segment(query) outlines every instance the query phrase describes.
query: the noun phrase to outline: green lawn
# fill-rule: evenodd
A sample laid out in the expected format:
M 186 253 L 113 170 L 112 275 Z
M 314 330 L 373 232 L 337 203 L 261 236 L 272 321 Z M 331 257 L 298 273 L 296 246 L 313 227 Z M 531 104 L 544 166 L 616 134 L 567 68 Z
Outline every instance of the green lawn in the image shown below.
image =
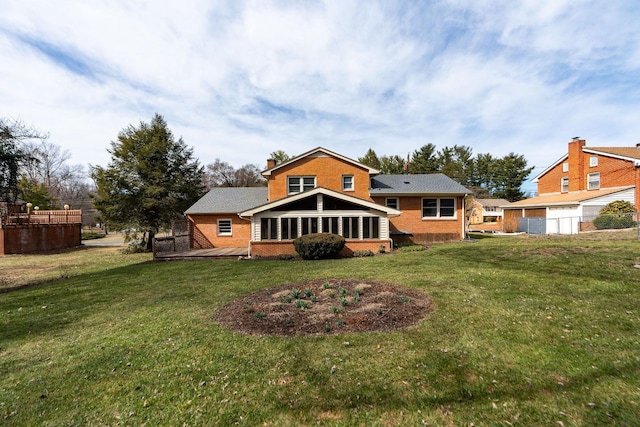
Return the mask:
M 389 426 L 420 425 L 638 425 L 640 414 L 640 268 L 640 243 L 636 236 L 592 234 L 571 238 L 486 238 L 477 242 L 434 246 L 427 251 L 330 261 L 209 261 L 142 263 L 143 258 L 130 257 L 132 264 L 103 260 L 104 268 L 78 269 L 78 275 L 0 295 L 0 414 L 4 425 L 373 425 Z M 423 290 L 433 299 L 435 310 L 418 325 L 398 332 L 288 338 L 246 336 L 224 329 L 211 320 L 217 309 L 237 296 L 285 283 L 309 279 L 351 277 L 395 282 Z M 12 258 L 0 258 L 0 269 Z

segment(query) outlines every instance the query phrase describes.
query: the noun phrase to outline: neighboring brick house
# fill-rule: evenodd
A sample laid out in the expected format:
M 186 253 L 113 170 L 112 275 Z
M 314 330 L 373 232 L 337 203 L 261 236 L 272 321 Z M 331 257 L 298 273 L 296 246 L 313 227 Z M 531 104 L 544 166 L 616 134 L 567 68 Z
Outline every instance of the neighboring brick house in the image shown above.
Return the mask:
M 230 247 L 248 247 L 250 255 L 270 256 L 295 253 L 292 240 L 301 235 L 322 232 L 341 234 L 346 240 L 345 254 L 360 250 L 389 251 L 395 243 L 425 243 L 462 240 L 465 234 L 464 199 L 471 192 L 443 174 L 415 175 L 381 175 L 380 171 L 320 147 L 277 165 L 269 159 L 267 169 L 261 173 L 267 181 L 267 187 L 231 188 L 214 188 L 185 212 L 191 226 L 193 248 Z
M 568 143 L 568 152 L 533 179 L 538 187 L 538 196 L 503 206 L 505 222 L 520 218 L 546 218 L 546 225 L 541 233 L 575 234 L 583 229 L 584 223 L 589 223 L 600 211 L 604 206 L 613 201 L 620 200 L 628 201 L 637 206 L 640 199 L 640 144 L 634 147 L 587 147 L 585 140 L 577 138 Z

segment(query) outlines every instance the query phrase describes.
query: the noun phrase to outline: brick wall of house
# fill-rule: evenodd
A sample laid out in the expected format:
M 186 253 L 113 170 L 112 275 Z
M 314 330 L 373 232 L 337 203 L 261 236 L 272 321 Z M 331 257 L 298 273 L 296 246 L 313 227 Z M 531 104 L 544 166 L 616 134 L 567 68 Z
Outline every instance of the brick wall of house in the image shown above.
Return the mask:
M 561 181 L 562 177 L 569 177 L 568 172 L 562 172 L 562 163 L 560 163 L 547 172 L 546 174 L 538 179 L 537 187 L 538 195 L 541 195 L 551 193 L 561 193 Z
M 288 196 L 287 179 L 288 176 L 316 176 L 316 186 L 326 188 L 366 200 L 370 200 L 369 196 L 370 178 L 367 170 L 357 167 L 352 164 L 337 158 L 331 157 L 307 157 L 288 165 L 284 166 L 274 171 L 268 180 L 269 194 L 269 200 L 272 202 Z M 342 191 L 342 175 L 354 175 L 354 191 Z
M 413 236 L 407 237 L 402 237 L 394 236 L 394 240 L 398 243 L 414 243 L 425 244 L 432 243 L 436 241 L 440 242 L 462 240 L 464 237 L 462 232 L 464 219 L 463 197 L 456 197 L 457 208 L 455 219 L 428 219 L 424 220 L 422 217 L 422 197 L 399 197 L 399 209 L 403 213 L 398 217 L 390 218 L 390 232 L 401 232 L 410 231 Z M 385 204 L 385 197 L 373 197 L 374 202 L 381 204 Z
M 598 155 L 598 166 L 590 167 L 590 158 L 593 154 L 584 152 L 585 140 L 574 140 L 568 143 L 568 156 L 569 172 L 562 172 L 562 162 L 555 166 L 544 175 L 538 179 L 538 194 L 561 193 L 561 177 L 569 177 L 569 192 L 588 190 L 588 174 L 600 172 L 600 188 L 606 188 L 636 185 L 636 200 L 639 200 L 640 192 L 638 185 L 640 181 L 640 169 L 635 167 L 633 162 L 603 155 Z
M 250 221 L 241 219 L 235 214 L 217 214 L 215 215 L 190 215 L 189 218 L 191 225 L 192 247 L 196 249 L 218 247 L 246 247 L 251 237 L 251 226 Z M 232 236 L 218 236 L 218 219 L 230 219 L 232 222 Z
M 74 224 L 31 224 L 23 226 L 11 226 L 0 228 L 0 255 L 11 254 L 21 254 L 34 253 L 74 247 L 81 245 L 82 233 L 82 223 Z
M 292 241 L 261 241 L 251 243 L 251 256 L 270 257 L 274 257 L 283 254 L 288 254 L 293 255 L 297 254 Z M 369 250 L 375 253 L 379 253 L 381 246 L 384 247 L 385 252 L 389 252 L 391 248 L 390 242 L 386 240 L 368 240 L 366 241 L 352 240 L 347 239 L 345 247 L 341 252 L 341 256 L 350 257 L 356 251 Z

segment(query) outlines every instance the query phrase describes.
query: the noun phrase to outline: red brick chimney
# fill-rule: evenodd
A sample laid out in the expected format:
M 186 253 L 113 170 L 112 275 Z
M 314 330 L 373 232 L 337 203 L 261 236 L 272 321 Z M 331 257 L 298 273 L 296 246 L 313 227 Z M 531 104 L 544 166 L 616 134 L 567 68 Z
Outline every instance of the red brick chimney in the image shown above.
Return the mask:
M 569 181 L 569 191 L 580 191 L 586 189 L 585 166 L 583 148 L 586 144 L 586 140 L 584 140 L 577 137 L 572 139 L 568 144 Z
M 270 169 L 276 166 L 276 160 L 272 158 L 268 158 L 270 159 L 267 159 L 267 169 Z

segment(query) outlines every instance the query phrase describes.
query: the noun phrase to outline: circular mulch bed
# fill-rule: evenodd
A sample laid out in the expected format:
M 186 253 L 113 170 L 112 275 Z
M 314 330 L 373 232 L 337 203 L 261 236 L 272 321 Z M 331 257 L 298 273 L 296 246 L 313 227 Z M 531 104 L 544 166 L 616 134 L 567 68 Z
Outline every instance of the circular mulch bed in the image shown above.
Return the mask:
M 413 325 L 425 317 L 432 310 L 432 305 L 426 294 L 418 290 L 395 284 L 353 279 L 323 279 L 287 284 L 272 288 L 261 290 L 233 301 L 222 308 L 215 316 L 215 320 L 229 328 L 246 334 L 288 336 L 317 335 L 326 335 L 370 331 L 385 331 L 394 330 Z

